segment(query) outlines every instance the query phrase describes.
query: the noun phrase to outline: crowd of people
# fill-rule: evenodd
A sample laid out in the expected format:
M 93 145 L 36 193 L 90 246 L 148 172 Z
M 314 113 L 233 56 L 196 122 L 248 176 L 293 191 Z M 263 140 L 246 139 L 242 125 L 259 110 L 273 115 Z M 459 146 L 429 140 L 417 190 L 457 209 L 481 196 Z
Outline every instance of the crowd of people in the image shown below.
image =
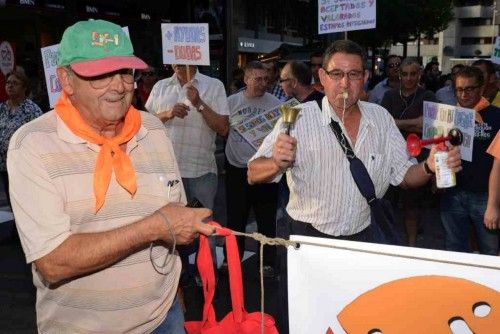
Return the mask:
M 186 248 L 200 233 L 209 236 L 216 233 L 216 228 L 205 223 L 212 214 L 218 184 L 215 137 L 225 137 L 225 172 L 227 227 L 243 232 L 253 209 L 259 231 L 270 237 L 300 235 L 368 242 L 380 242 L 372 216 L 373 204 L 390 192 L 393 206 L 402 203 L 408 245 L 415 247 L 421 200 L 429 190 L 435 173 L 435 146 L 413 159 L 406 150 L 405 135 L 422 132 L 423 101 L 446 103 L 475 110 L 475 130 L 472 162 L 462 161 L 459 148 L 449 145 L 447 164 L 457 175 L 457 186 L 441 193 L 441 211 L 447 250 L 469 252 L 472 225 L 480 253 L 498 256 L 498 231 L 500 215 L 500 111 L 496 105 L 500 100 L 494 66 L 485 59 L 468 66 L 454 66 L 448 86 L 440 87 L 439 63 L 431 62 L 423 70 L 418 60 L 390 54 L 385 61 L 386 77 L 367 92 L 369 76 L 365 51 L 358 44 L 347 40 L 336 41 L 323 52 L 311 54 L 310 64 L 294 60 L 281 67 L 276 63 L 248 62 L 231 84 L 229 97 L 222 81 L 202 74 L 196 66 L 172 65 L 172 76 L 162 79 L 156 69 L 135 56 L 131 42 L 118 25 L 102 20 L 81 21 L 65 30 L 60 44 L 57 74 L 63 90 L 53 110 L 43 113 L 28 97 L 26 77 L 18 71 L 7 76 L 8 101 L 0 105 L 2 134 L 0 167 L 7 167 L 10 198 L 22 247 L 33 270 L 33 281 L 37 289 L 37 323 L 39 332 L 67 332 L 184 333 L 182 308 L 177 288 L 197 277 L 187 258 L 193 249 Z M 300 115 L 288 134 L 281 119 L 256 150 L 236 128 L 242 121 L 272 109 L 292 97 L 300 103 Z M 279 279 L 280 313 L 276 315 L 280 332 L 288 333 L 286 254 L 266 246 L 264 274 Z M 367 198 L 358 187 L 363 169 L 374 189 L 373 198 Z M 91 43 L 94 31 L 116 36 L 112 43 Z M 203 208 L 189 207 L 197 199 Z M 244 251 L 244 240 L 239 238 L 240 253 Z

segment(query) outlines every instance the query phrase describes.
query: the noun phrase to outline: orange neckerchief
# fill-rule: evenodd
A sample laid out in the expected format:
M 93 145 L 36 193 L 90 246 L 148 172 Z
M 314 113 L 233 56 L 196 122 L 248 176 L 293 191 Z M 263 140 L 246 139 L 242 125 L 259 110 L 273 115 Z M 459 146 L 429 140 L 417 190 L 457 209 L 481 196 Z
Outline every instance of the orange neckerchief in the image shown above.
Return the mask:
M 475 110 L 475 121 L 481 124 L 481 123 L 485 123 L 484 122 L 480 114 L 481 111 L 486 108 L 491 104 L 489 102 L 485 97 L 481 97 L 481 98 L 477 104 L 475 105 L 473 109 Z
M 118 183 L 132 195 L 134 195 L 137 189 L 135 171 L 131 161 L 127 154 L 120 147 L 120 145 L 126 143 L 139 131 L 141 124 L 141 116 L 137 109 L 131 106 L 125 116 L 123 128 L 119 134 L 112 138 L 106 138 L 100 135 L 86 123 L 78 111 L 72 104 L 65 92 L 62 92 L 55 105 L 55 109 L 58 115 L 73 133 L 79 137 L 100 146 L 101 148 L 96 160 L 96 165 L 94 173 L 93 187 L 96 200 L 96 212 L 103 206 L 105 198 L 110 182 L 113 169 Z

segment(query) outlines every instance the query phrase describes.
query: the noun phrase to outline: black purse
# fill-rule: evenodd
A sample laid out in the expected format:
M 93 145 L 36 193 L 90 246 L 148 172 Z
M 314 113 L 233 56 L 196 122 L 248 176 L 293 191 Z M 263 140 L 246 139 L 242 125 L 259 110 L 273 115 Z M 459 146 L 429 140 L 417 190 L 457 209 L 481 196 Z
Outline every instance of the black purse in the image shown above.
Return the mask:
M 343 132 L 339 124 L 332 119 L 330 126 L 345 154 L 350 164 L 350 170 L 353 178 L 360 192 L 367 202 L 371 211 L 371 222 L 370 227 L 372 231 L 374 242 L 378 243 L 396 245 L 402 245 L 402 238 L 398 230 L 390 202 L 386 200 L 376 198 L 375 190 L 373 182 L 364 164 L 355 154 Z

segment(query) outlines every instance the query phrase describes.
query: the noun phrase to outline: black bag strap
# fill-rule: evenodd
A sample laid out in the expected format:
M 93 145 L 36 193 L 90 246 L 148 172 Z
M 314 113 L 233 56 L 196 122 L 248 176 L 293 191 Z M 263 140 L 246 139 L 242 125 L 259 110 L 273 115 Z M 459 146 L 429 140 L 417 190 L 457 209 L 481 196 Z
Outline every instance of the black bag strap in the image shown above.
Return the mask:
M 376 201 L 375 188 L 372 180 L 365 166 L 361 160 L 357 158 L 348 140 L 344 134 L 338 122 L 332 119 L 330 125 L 330 126 L 347 158 L 350 164 L 350 170 L 353 178 L 360 192 L 367 201 L 371 207 Z

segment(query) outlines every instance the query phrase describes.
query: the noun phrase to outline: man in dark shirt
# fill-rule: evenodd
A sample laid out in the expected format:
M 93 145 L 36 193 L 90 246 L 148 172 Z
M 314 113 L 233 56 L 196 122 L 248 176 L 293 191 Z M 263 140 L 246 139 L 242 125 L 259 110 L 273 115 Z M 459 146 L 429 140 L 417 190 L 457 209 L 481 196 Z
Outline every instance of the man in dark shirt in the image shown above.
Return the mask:
M 481 254 L 498 255 L 498 234 L 496 230 L 489 230 L 484 224 L 484 213 L 487 207 L 488 195 L 488 178 L 493 162 L 493 157 L 486 152 L 488 147 L 493 140 L 500 127 L 500 109 L 491 105 L 482 95 L 482 88 L 484 83 L 483 74 L 479 68 L 467 66 L 458 72 L 455 78 L 454 85 L 458 103 L 461 107 L 475 109 L 475 131 L 473 145 L 472 162 L 462 161 L 463 171 L 457 175 L 457 185 L 444 193 L 441 202 L 441 217 L 445 230 L 445 245 L 447 250 L 465 252 L 470 251 L 469 229 L 470 223 L 474 226 Z
M 400 66 L 400 87 L 396 89 L 392 89 L 386 92 L 382 100 L 381 105 L 391 113 L 395 120 L 396 124 L 405 138 L 408 133 L 421 133 L 423 121 L 423 101 L 438 102 L 434 93 L 419 86 L 421 74 L 421 67 L 418 61 L 413 58 L 405 58 Z M 424 199 L 428 194 L 428 188 L 423 188 L 408 190 L 397 188 L 391 188 L 387 197 L 401 196 L 403 204 L 404 218 L 408 241 L 408 246 L 416 246 L 418 220 L 419 222 L 420 206 Z M 428 150 L 423 150 L 423 153 L 416 158 L 420 162 L 426 159 L 428 154 Z M 393 197 L 393 203 L 397 201 Z
M 321 105 L 321 101 L 324 96 L 324 94 L 316 90 L 311 83 L 312 75 L 311 69 L 303 62 L 293 60 L 288 62 L 282 69 L 279 80 L 282 88 L 288 98 L 296 98 L 299 102 L 303 103 L 315 100 Z

